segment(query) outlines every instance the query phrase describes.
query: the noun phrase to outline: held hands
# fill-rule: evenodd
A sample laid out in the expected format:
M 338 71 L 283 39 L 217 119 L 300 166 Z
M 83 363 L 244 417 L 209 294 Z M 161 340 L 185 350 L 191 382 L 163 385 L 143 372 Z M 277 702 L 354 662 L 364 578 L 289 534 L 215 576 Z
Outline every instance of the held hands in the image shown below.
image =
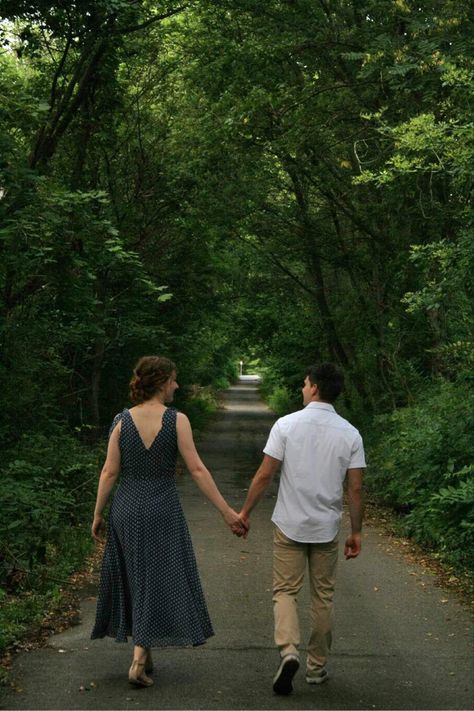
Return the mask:
M 228 510 L 223 515 L 225 522 L 229 527 L 234 535 L 245 538 L 247 537 L 249 526 L 248 519 L 246 522 L 241 515 L 237 514 L 230 506 Z
M 357 557 L 361 551 L 361 533 L 352 534 L 346 538 L 345 544 L 344 553 L 346 560 Z
M 248 534 L 250 527 L 249 517 L 242 511 L 238 515 L 239 523 L 238 527 L 231 526 L 232 532 L 239 537 L 243 537 L 246 538 Z

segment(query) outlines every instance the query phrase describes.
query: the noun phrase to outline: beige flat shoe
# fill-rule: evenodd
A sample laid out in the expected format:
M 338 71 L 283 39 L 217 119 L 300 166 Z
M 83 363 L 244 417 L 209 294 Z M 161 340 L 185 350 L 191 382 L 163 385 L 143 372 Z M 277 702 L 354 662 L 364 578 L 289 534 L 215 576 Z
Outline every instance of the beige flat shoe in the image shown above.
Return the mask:
M 129 670 L 128 679 L 130 684 L 140 687 L 148 687 L 154 684 L 152 679 L 146 675 L 145 670 L 145 663 L 141 663 L 136 660 L 134 660 Z

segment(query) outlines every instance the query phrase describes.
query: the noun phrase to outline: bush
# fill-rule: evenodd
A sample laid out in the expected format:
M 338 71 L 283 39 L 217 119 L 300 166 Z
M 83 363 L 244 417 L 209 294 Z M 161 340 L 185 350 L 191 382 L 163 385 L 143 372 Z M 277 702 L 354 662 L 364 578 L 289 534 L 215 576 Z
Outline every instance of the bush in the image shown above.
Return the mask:
M 418 542 L 436 549 L 447 559 L 466 568 L 472 567 L 471 551 L 474 547 L 474 464 L 474 445 L 472 434 L 474 427 L 474 395 L 466 382 L 451 383 L 440 379 L 434 388 L 427 389 L 422 399 L 418 404 L 398 410 L 390 415 L 376 418 L 377 441 L 368 451 L 369 467 L 367 481 L 368 488 L 375 496 L 401 513 L 404 531 Z
M 298 386 L 292 389 L 284 383 L 281 377 L 271 368 L 265 368 L 261 367 L 262 380 L 260 386 L 260 392 L 270 408 L 276 415 L 281 416 L 294 412 L 302 407 L 301 392 Z
M 57 606 L 61 603 L 63 586 L 67 584 L 69 576 L 80 567 L 93 546 L 89 528 L 93 507 L 99 467 L 98 458 L 103 456 L 103 445 L 96 450 L 84 446 L 72 435 L 53 425 L 49 436 L 39 433 L 24 433 L 15 446 L 4 452 L 4 465 L 1 473 L 0 506 L 2 513 L 0 521 L 0 651 L 20 640 L 32 624 L 40 620 L 53 603 Z
M 3 480 L 0 502 L 3 513 L 0 531 L 2 554 L 2 564 L 0 582 L 9 592 L 24 586 L 20 583 L 37 567 L 45 563 L 48 544 L 55 544 L 61 539 L 64 527 L 68 522 L 68 509 L 72 507 L 73 496 L 61 488 L 56 488 L 52 482 L 37 476 L 32 477 L 29 481 L 18 481 L 7 475 Z
M 209 386 L 202 387 L 197 385 L 192 385 L 184 395 L 185 398 L 181 406 L 182 410 L 188 417 L 194 430 L 202 430 L 205 426 L 209 418 L 217 409 L 217 402 L 213 388 Z
M 36 563 L 31 574 L 26 574 L 22 571 L 17 571 L 18 577 L 15 594 L 9 594 L 0 586 L 0 656 L 7 647 L 21 640 L 33 624 L 41 621 L 47 611 L 56 610 L 60 611 L 63 606 L 63 591 L 67 584 L 69 576 L 81 567 L 86 557 L 93 549 L 93 542 L 90 535 L 89 520 L 85 525 L 72 528 L 63 526 L 60 538 L 55 543 L 49 542 L 46 547 L 46 556 L 43 564 Z
M 294 410 L 293 404 L 293 400 L 288 389 L 283 386 L 276 386 L 270 393 L 267 398 L 268 404 L 272 411 L 279 416 L 286 415 Z
M 10 593 L 20 592 L 27 586 L 41 588 L 43 575 L 53 548 L 63 546 L 65 530 L 81 525 L 85 519 L 89 519 L 92 510 L 98 470 L 97 451 L 84 447 L 73 436 L 65 434 L 51 436 L 24 434 L 15 448 L 6 454 L 6 465 L 1 473 L 0 506 L 2 513 L 0 524 L 0 586 Z
M 445 478 L 454 482 L 445 486 L 436 493 L 431 495 L 425 503 L 421 502 L 406 518 L 406 528 L 415 537 L 418 542 L 436 546 L 437 550 L 450 561 L 467 569 L 472 567 L 472 551 L 474 547 L 474 464 L 447 475 Z

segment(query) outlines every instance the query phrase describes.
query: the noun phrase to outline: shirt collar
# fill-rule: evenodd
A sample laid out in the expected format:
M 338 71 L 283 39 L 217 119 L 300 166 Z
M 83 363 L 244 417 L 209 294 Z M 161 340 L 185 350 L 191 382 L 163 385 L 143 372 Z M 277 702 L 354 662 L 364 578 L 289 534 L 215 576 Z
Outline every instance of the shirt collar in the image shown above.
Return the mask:
M 312 401 L 305 406 L 305 408 L 326 410 L 331 412 L 335 412 L 335 409 L 333 405 L 329 403 L 323 402 Z

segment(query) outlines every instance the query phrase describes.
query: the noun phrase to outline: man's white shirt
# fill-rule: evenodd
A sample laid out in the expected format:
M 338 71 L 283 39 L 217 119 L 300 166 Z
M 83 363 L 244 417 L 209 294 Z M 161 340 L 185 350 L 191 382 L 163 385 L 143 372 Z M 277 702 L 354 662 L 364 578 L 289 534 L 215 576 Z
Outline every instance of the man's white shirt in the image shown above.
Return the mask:
M 304 409 L 281 418 L 274 424 L 263 452 L 283 462 L 277 502 L 271 519 L 287 537 L 298 542 L 319 543 L 333 541 L 339 530 L 343 505 L 343 484 L 348 468 L 362 468 L 366 466 L 362 439 L 357 429 L 336 413 L 332 404 L 320 402 L 310 402 Z

